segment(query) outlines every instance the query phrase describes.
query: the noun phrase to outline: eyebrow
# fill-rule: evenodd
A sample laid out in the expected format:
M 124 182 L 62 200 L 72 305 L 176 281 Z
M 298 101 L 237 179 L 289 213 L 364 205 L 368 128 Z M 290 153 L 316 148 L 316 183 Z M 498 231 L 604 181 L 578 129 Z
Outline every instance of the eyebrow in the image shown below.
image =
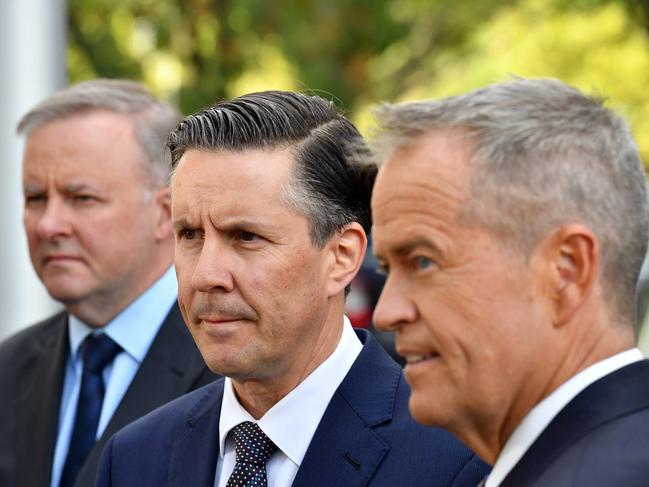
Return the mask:
M 225 232 L 237 230 L 244 228 L 254 232 L 272 232 L 272 230 L 269 226 L 257 221 L 243 218 L 232 218 L 223 220 L 217 227 L 218 229 Z M 189 228 L 191 229 L 203 226 L 200 223 L 196 225 L 191 223 L 187 217 L 182 217 L 172 222 L 172 226 L 175 228 Z
M 90 187 L 87 183 L 81 182 L 73 182 L 65 184 L 63 188 L 65 192 L 69 193 L 73 193 L 85 190 Z M 32 183 L 28 183 L 24 185 L 23 191 L 26 193 L 39 193 L 47 190 L 43 186 Z
M 42 186 L 38 186 L 34 184 L 25 184 L 23 187 L 23 192 L 26 193 L 40 193 L 44 191 L 43 187 Z
M 398 244 L 388 249 L 390 253 L 396 254 L 398 256 L 404 256 L 409 254 L 416 248 L 421 246 L 431 248 L 434 252 L 441 253 L 440 247 L 430 240 L 426 238 L 422 237 L 418 237 L 413 240 L 406 241 Z M 381 254 L 374 251 L 375 256 L 380 259 L 381 258 Z
M 174 229 L 185 228 L 193 228 L 193 227 L 185 217 L 178 219 L 172 221 L 172 225 Z

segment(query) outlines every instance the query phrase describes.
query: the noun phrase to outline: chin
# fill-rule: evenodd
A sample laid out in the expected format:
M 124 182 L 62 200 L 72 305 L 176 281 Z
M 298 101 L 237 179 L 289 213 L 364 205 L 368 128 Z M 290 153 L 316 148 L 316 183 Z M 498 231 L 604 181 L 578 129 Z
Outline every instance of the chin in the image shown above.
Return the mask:
M 75 287 L 74 288 L 58 285 L 54 285 L 44 282 L 44 284 L 50 296 L 55 300 L 65 304 L 74 304 L 83 300 L 88 294 L 87 289 L 81 290 Z
M 439 419 L 439 415 L 435 414 L 435 410 L 434 406 L 430 401 L 418 400 L 415 395 L 411 395 L 409 402 L 409 409 L 412 416 L 415 421 L 421 424 L 431 426 L 440 426 L 445 422 Z
M 208 368 L 215 374 L 231 378 L 236 380 L 241 377 L 245 377 L 249 372 L 249 368 L 235 360 L 228 359 L 225 353 L 221 350 L 204 351 L 200 346 L 199 349 Z

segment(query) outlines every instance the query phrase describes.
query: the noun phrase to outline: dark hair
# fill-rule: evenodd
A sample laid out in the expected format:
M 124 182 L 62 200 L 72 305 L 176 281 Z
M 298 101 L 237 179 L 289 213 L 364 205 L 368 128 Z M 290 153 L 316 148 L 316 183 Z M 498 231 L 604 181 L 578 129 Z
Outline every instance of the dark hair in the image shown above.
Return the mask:
M 369 235 L 371 228 L 370 200 L 372 188 L 377 169 L 375 165 L 357 163 L 358 155 L 367 151 L 366 145 L 356 128 L 328 101 L 320 97 L 284 91 L 268 91 L 243 95 L 235 99 L 222 101 L 184 119 L 169 136 L 167 144 L 170 151 L 173 171 L 184 153 L 191 149 L 209 151 L 241 151 L 251 149 L 288 149 L 293 153 L 296 162 L 285 190 L 287 202 L 307 217 L 310 223 L 310 238 L 315 245 L 323 246 L 335 232 L 349 223 L 358 222 Z

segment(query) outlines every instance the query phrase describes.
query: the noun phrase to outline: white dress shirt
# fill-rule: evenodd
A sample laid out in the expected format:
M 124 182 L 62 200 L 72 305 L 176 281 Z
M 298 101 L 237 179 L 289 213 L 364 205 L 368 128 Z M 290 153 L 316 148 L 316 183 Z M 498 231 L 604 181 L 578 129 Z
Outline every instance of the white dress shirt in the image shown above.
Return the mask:
M 642 360 L 643 356 L 639 349 L 634 348 L 615 355 L 592 365 L 583 370 L 565 382 L 548 396 L 531 409 L 509 437 L 497 459 L 484 487 L 497 487 L 506 477 L 538 437 L 560 411 L 584 389 L 601 378 L 629 364 Z
M 174 270 L 170 268 L 162 277 L 105 326 L 101 328 L 92 328 L 70 314 L 68 321 L 70 353 L 67 361 L 60 407 L 59 424 L 52 469 L 51 487 L 58 487 L 68 451 L 74 425 L 83 367 L 80 347 L 87 336 L 93 333 L 105 333 L 123 349 L 104 369 L 103 374 L 105 393 L 96 436 L 98 439 L 107 426 L 121 400 L 137 371 L 158 331 L 177 298 L 177 283 Z
M 317 368 L 294 389 L 277 403 L 260 420 L 255 420 L 241 405 L 237 399 L 230 378 L 225 378 L 224 391 L 219 426 L 219 456 L 216 469 L 215 487 L 224 487 L 235 466 L 236 458 L 234 440 L 227 435 L 234 426 L 246 421 L 257 423 L 264 432 L 277 446 L 278 450 L 266 464 L 268 485 L 272 487 L 287 487 L 291 486 L 315 432 L 334 393 L 347 374 L 362 349 L 362 345 L 355 333 L 348 319 L 344 317 L 343 331 L 339 342 L 333 353 Z

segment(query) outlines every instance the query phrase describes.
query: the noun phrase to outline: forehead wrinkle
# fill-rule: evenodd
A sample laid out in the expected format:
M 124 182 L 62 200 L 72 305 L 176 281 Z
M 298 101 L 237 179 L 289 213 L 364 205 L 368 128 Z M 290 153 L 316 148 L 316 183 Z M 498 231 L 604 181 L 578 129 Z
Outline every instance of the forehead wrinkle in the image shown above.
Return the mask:
M 68 192 L 76 192 L 87 188 L 91 185 L 85 182 L 76 182 L 72 181 L 74 182 L 68 182 L 63 185 L 63 189 Z
M 448 192 L 440 193 L 428 191 L 427 195 L 423 196 L 417 192 L 402 190 L 398 196 L 391 199 L 387 198 L 373 206 L 374 226 L 377 227 L 403 224 L 403 218 L 409 218 L 410 226 L 414 225 L 437 229 L 445 229 L 455 224 L 463 213 L 464 199 Z

